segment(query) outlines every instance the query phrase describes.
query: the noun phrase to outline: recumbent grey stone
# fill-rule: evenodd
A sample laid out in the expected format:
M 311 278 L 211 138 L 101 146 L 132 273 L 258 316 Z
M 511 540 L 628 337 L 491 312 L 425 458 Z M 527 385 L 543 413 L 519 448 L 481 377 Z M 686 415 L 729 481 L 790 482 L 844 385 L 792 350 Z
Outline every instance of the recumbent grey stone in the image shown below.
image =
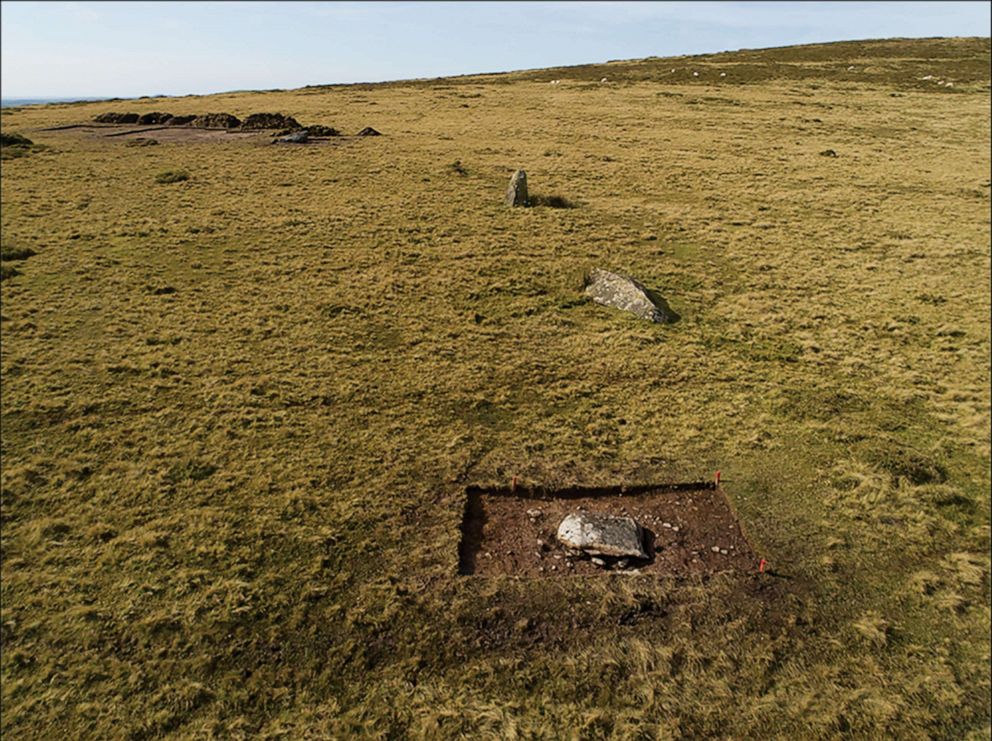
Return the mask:
M 309 131 L 305 129 L 299 131 L 293 132 L 287 135 L 277 138 L 274 142 L 283 143 L 306 143 L 309 138 Z
M 572 513 L 565 517 L 560 524 L 557 531 L 557 539 L 566 548 L 581 551 L 590 556 L 625 557 L 644 559 L 649 558 L 643 546 L 643 532 L 641 527 L 633 518 L 591 513 Z
M 664 298 L 646 287 L 632 277 L 600 269 L 595 267 L 589 275 L 585 293 L 598 303 L 630 312 L 641 318 L 657 323 L 675 323 L 680 317 L 668 305 Z

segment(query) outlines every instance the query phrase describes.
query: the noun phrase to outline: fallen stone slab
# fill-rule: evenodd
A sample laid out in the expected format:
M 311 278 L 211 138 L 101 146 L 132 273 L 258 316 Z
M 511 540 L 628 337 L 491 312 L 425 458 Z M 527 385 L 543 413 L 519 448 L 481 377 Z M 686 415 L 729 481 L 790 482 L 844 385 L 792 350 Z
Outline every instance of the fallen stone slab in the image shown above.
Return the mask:
M 274 143 L 306 143 L 309 139 L 309 131 L 304 129 L 305 130 L 296 131 L 287 135 L 278 138 L 274 140 Z
M 664 298 L 648 288 L 632 277 L 600 269 L 595 267 L 589 274 L 584 292 L 597 303 L 630 312 L 641 318 L 657 323 L 673 323 L 681 319 L 668 305 Z
M 504 202 L 506 206 L 529 206 L 529 201 L 526 172 L 522 170 L 518 170 L 512 176 L 504 198 Z
M 562 520 L 557 531 L 557 540 L 567 548 L 579 551 L 591 556 L 647 559 L 648 555 L 643 546 L 643 532 L 641 527 L 633 518 L 591 513 L 571 513 Z

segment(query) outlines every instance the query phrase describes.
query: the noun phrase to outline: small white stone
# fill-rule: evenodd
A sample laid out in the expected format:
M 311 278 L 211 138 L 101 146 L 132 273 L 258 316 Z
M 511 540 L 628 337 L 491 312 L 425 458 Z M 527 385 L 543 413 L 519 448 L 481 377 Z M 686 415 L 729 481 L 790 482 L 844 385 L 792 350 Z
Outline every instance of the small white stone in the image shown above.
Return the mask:
M 729 552 L 725 549 L 720 549 L 719 553 L 720 552 L 723 555 L 727 555 L 728 553 Z
M 718 553 L 720 550 L 719 546 L 713 546 L 712 548 L 711 546 L 711 551 L 715 553 Z
M 590 559 L 592 564 L 603 568 L 606 564 L 605 560 L 595 557 Z
M 671 523 L 667 522 L 663 522 L 662 525 L 662 527 L 666 528 L 670 528 L 672 527 Z
M 680 527 L 678 526 L 672 526 L 673 533 L 674 532 L 678 532 L 680 531 Z

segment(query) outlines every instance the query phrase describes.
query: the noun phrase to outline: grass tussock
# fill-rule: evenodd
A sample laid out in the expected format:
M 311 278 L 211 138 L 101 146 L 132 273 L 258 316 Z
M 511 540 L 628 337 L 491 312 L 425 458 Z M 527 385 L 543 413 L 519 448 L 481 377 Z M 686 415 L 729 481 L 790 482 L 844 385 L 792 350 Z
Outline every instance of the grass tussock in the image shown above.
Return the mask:
M 34 152 L 40 152 L 45 151 L 49 147 L 34 142 L 21 134 L 3 132 L 0 136 L 0 159 L 5 160 L 10 160 L 24 157 Z
M 529 205 L 533 207 L 544 207 L 558 209 L 573 209 L 578 207 L 578 204 L 561 195 L 552 195 L 534 194 L 529 196 Z
M 0 146 L 5 147 L 30 147 L 33 143 L 29 138 L 17 133 L 0 133 Z
M 33 249 L 27 247 L 7 245 L 5 244 L 0 249 L 0 261 L 15 261 L 24 260 L 37 254 Z
M 160 173 L 155 176 L 155 182 L 159 184 L 169 184 L 183 182 L 189 180 L 189 173 L 184 170 L 168 170 Z

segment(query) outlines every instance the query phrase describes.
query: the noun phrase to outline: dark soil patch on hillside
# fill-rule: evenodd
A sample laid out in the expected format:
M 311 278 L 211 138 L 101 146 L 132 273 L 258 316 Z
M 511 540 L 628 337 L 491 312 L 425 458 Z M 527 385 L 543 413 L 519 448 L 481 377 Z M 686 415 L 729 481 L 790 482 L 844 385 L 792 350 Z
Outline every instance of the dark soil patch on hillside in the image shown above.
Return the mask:
M 241 123 L 240 119 L 228 113 L 210 113 L 197 116 L 192 122 L 192 125 L 201 128 L 209 128 L 232 129 L 240 127 Z
M 631 489 L 612 488 L 548 491 L 468 488 L 459 559 L 459 573 L 482 575 L 518 575 L 528 577 L 553 577 L 565 575 L 600 575 L 615 570 L 681 577 L 702 576 L 729 571 L 745 573 L 758 572 L 759 560 L 747 540 L 723 490 L 710 484 L 701 483 Z M 585 557 L 571 557 L 556 539 L 557 526 L 565 516 L 576 511 L 633 517 L 644 529 L 644 544 L 650 558 L 645 562 L 630 562 L 624 570 L 613 564 L 598 566 Z
M 293 117 L 279 113 L 255 113 L 248 116 L 242 124 L 242 128 L 251 130 L 258 129 L 295 130 L 303 128 Z

